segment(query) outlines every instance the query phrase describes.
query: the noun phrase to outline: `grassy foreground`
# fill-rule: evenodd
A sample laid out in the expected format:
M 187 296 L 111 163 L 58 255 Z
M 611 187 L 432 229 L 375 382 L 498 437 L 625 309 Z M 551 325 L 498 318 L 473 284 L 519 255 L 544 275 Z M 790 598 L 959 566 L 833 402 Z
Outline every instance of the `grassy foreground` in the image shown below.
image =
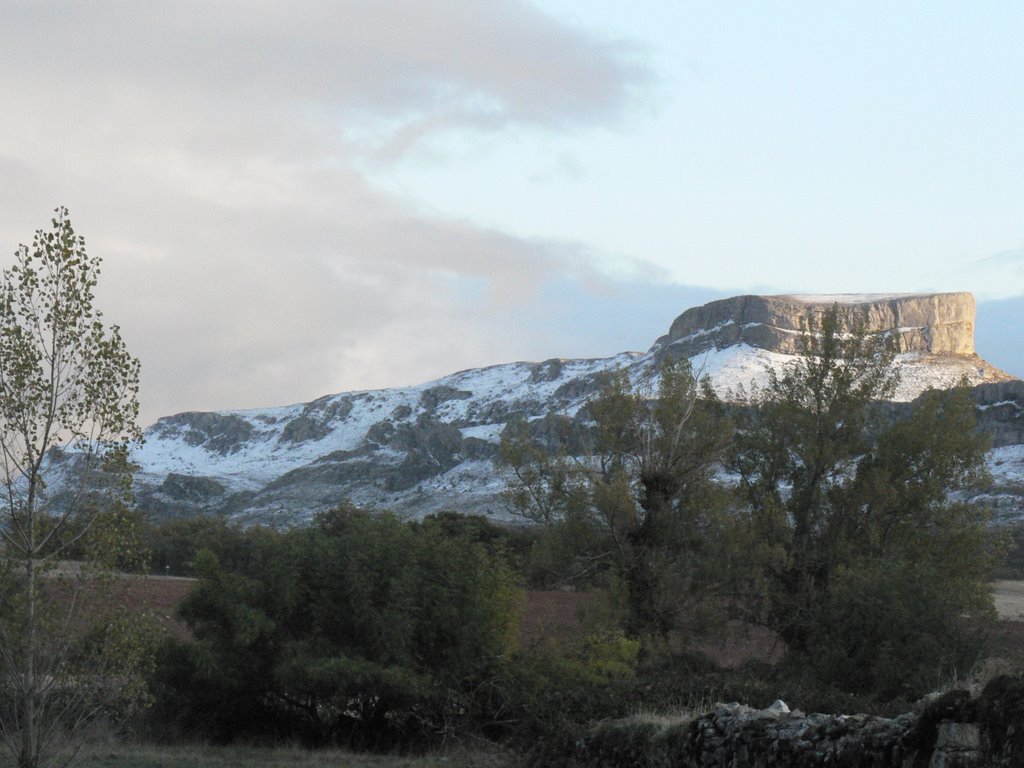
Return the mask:
M 84 768 L 328 768 L 462 768 L 513 768 L 516 764 L 515 759 L 507 754 L 492 750 L 470 750 L 455 748 L 434 755 L 418 756 L 396 756 L 353 753 L 341 750 L 305 750 L 298 748 L 271 748 L 228 746 L 186 745 L 180 746 L 112 744 L 88 748 L 75 764 Z

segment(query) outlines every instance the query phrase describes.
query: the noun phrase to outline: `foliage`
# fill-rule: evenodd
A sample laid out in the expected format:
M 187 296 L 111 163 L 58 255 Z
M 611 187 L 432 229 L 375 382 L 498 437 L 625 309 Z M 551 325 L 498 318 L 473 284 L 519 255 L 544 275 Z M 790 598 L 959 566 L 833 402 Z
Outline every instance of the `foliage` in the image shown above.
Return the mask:
M 469 536 L 449 536 L 439 525 L 409 525 L 387 515 L 374 516 L 347 507 L 319 516 L 312 528 L 264 537 L 255 548 L 250 564 L 240 573 L 226 572 L 209 553 L 200 557 L 201 581 L 180 609 L 194 634 L 195 643 L 167 648 L 162 683 L 162 714 L 175 716 L 182 728 L 226 741 L 242 735 L 299 738 L 308 743 L 379 747 L 436 738 L 450 731 L 473 707 L 473 693 L 493 672 L 515 639 L 518 593 L 502 560 Z
M 995 569 L 995 577 L 999 579 L 1016 580 L 1024 580 L 1024 525 L 1017 523 L 1005 525 L 1007 553 L 1003 563 Z
M 213 554 L 221 566 L 227 571 L 246 570 L 252 568 L 252 558 L 261 540 L 273 534 L 260 526 L 244 527 L 230 524 L 219 518 L 197 517 L 184 519 L 174 519 L 156 523 L 146 523 L 140 526 L 140 541 L 149 554 L 149 566 L 154 573 L 178 576 L 198 576 L 196 556 L 204 550 Z
M 503 737 L 535 754 L 560 751 L 582 724 L 597 720 L 623 716 L 641 693 L 636 674 L 640 645 L 619 632 L 593 633 L 573 643 L 549 643 L 520 650 L 500 667 L 489 690 L 487 706 L 493 726 L 485 732 L 494 737 Z
M 738 434 L 729 467 L 738 474 L 750 527 L 761 543 L 760 618 L 781 633 L 793 650 L 822 652 L 834 640 L 848 654 L 828 653 L 821 670 L 845 678 L 849 690 L 894 693 L 904 685 L 919 691 L 928 673 L 933 676 L 963 658 L 961 649 L 930 642 L 913 624 L 925 616 L 939 637 L 952 642 L 960 616 L 992 610 L 986 582 L 1002 550 L 987 528 L 988 510 L 954 500 L 953 492 L 983 481 L 985 441 L 975 428 L 973 401 L 966 390 L 930 391 L 915 402 L 908 416 L 888 416 L 878 402 L 892 394 L 898 377 L 887 338 L 867 335 L 862 326 L 842 329 L 835 308 L 818 320 L 810 318 L 803 339 L 805 355 L 769 383 L 738 416 Z M 833 625 L 848 633 L 841 641 Z M 906 653 L 894 649 L 900 643 L 907 643 Z M 915 664 L 903 663 L 916 651 Z
M 128 352 L 116 324 L 108 327 L 93 302 L 101 261 L 86 254 L 84 240 L 75 234 L 66 210 L 58 208 L 50 231 L 37 231 L 31 247 L 22 245 L 16 253 L 14 266 L 3 271 L 0 287 L 0 478 L 3 484 L 2 558 L 5 567 L 0 622 L 0 736 L 23 767 L 54 759 L 56 748 L 96 718 L 110 714 L 112 700 L 127 708 L 141 693 L 137 674 L 145 664 L 145 652 L 124 653 L 137 631 L 136 622 L 113 622 L 103 631 L 91 625 L 108 617 L 76 612 L 80 594 L 93 597 L 103 589 L 104 579 L 88 572 L 80 580 L 48 573 L 59 559 L 73 550 L 86 556 L 99 568 L 134 559 L 133 517 L 128 510 L 130 475 L 126 460 L 128 445 L 141 436 L 136 423 L 139 364 Z M 49 479 L 63 477 L 63 494 L 51 496 Z
M 841 690 L 866 694 L 884 702 L 899 698 L 911 702 L 929 691 L 939 689 L 960 670 L 972 669 L 980 659 L 980 645 L 976 630 L 961 618 L 962 596 L 951 586 L 949 575 L 935 572 L 933 565 L 905 562 L 866 561 L 841 569 L 835 577 L 812 634 L 808 656 L 817 676 Z
M 530 423 L 512 420 L 502 435 L 502 458 L 511 475 L 509 498 L 520 514 L 552 531 L 542 542 L 535 565 L 552 570 L 550 563 L 571 561 L 570 576 L 580 579 L 605 571 L 626 586 L 628 613 L 626 628 L 632 637 L 664 637 L 674 628 L 687 601 L 710 593 L 718 555 L 713 552 L 723 520 L 723 496 L 712 475 L 728 439 L 728 428 L 709 386 L 698 385 L 686 360 L 666 363 L 660 371 L 657 391 L 635 389 L 626 371 L 617 372 L 587 409 L 591 422 L 582 437 L 564 429 L 548 432 L 548 445 L 536 440 Z

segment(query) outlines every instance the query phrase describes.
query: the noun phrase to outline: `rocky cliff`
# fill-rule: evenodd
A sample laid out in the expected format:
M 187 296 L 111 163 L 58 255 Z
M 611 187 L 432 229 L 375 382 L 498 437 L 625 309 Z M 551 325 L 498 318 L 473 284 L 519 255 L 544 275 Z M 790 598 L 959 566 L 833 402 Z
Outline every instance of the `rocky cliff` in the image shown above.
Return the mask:
M 896 335 L 898 352 L 951 356 L 974 356 L 974 324 L 976 309 L 972 293 L 960 292 L 932 294 L 852 294 L 828 296 L 781 295 L 777 296 L 742 296 L 716 301 L 686 311 L 674 321 L 663 342 L 680 346 L 688 356 L 740 344 L 784 354 L 800 354 L 799 340 L 810 318 L 817 325 L 824 313 L 834 307 L 838 308 L 841 327 L 847 332 L 862 326 L 868 333 Z
M 792 363 L 801 323 L 837 304 L 847 328 L 864 319 L 869 332 L 897 334 L 902 352 L 895 361 L 904 377 L 896 399 L 909 402 L 927 388 L 953 386 L 963 377 L 980 388 L 979 411 L 999 446 L 1024 442 L 1024 386 L 978 358 L 973 351 L 973 300 L 968 293 L 920 296 L 736 297 L 689 310 L 674 321 L 669 332 L 644 353 L 624 353 L 605 359 L 522 362 L 464 371 L 419 386 L 331 395 L 306 403 L 269 409 L 208 413 L 185 413 L 162 418 L 146 430 L 146 444 L 132 456 L 137 463 L 136 494 L 140 506 L 154 516 L 217 514 L 243 521 L 294 524 L 347 498 L 360 505 L 420 515 L 446 508 L 500 515 L 507 513 L 500 497 L 505 482 L 494 464 L 501 431 L 512 416 L 522 416 L 542 428 L 549 413 L 580 419 L 583 408 L 615 369 L 625 369 L 637 386 L 653 378 L 665 356 L 684 356 L 709 377 L 722 397 L 765 379 L 767 369 Z M 1024 492 L 1024 451 L 1011 446 L 993 459 L 993 467 L 1012 480 L 999 486 L 1001 513 L 1023 515 L 1015 488 Z

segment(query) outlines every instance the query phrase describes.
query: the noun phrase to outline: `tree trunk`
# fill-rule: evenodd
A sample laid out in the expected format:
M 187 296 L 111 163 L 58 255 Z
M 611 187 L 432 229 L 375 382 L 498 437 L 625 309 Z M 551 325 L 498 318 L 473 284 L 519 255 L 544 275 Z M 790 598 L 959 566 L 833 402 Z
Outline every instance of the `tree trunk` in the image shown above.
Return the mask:
M 21 708 L 22 712 L 21 746 L 18 758 L 18 768 L 36 768 L 38 760 L 38 750 L 36 740 L 36 645 L 37 571 L 34 552 L 30 552 L 26 560 L 26 585 L 27 609 L 25 635 L 25 659 Z M 29 530 L 29 546 L 34 549 L 33 521 L 30 514 L 27 526 Z

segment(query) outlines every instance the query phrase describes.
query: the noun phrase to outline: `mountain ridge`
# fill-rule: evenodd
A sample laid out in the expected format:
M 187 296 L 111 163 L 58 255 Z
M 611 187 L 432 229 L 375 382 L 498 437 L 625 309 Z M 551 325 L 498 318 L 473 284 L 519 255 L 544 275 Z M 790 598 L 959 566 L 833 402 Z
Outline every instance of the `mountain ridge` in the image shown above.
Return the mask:
M 688 357 L 697 372 L 706 374 L 724 399 L 765 379 L 767 366 L 778 368 L 795 359 L 790 342 L 801 318 L 836 304 L 797 296 L 726 298 L 685 311 L 646 352 L 625 352 L 605 358 L 553 358 L 545 361 L 508 363 L 464 370 L 414 386 L 331 394 L 312 401 L 273 408 L 183 413 L 161 418 L 146 430 L 146 444 L 131 455 L 139 467 L 134 485 L 139 507 L 154 517 L 213 514 L 240 521 L 285 525 L 302 524 L 318 511 L 348 500 L 361 506 L 389 509 L 416 516 L 448 508 L 507 517 L 501 498 L 504 481 L 494 465 L 501 429 L 515 415 L 539 423 L 552 412 L 573 419 L 617 369 L 624 369 L 636 386 L 652 381 L 665 357 Z M 979 402 L 979 415 L 1000 424 L 999 439 L 1023 439 L 1024 388 L 1011 387 L 1010 377 L 973 353 L 973 297 L 966 293 L 846 297 L 843 317 L 863 306 L 876 313 L 869 332 L 885 333 L 884 322 L 901 322 L 900 353 L 895 360 L 905 380 L 895 399 L 908 402 L 929 387 L 949 387 L 965 376 L 970 383 L 997 386 Z

